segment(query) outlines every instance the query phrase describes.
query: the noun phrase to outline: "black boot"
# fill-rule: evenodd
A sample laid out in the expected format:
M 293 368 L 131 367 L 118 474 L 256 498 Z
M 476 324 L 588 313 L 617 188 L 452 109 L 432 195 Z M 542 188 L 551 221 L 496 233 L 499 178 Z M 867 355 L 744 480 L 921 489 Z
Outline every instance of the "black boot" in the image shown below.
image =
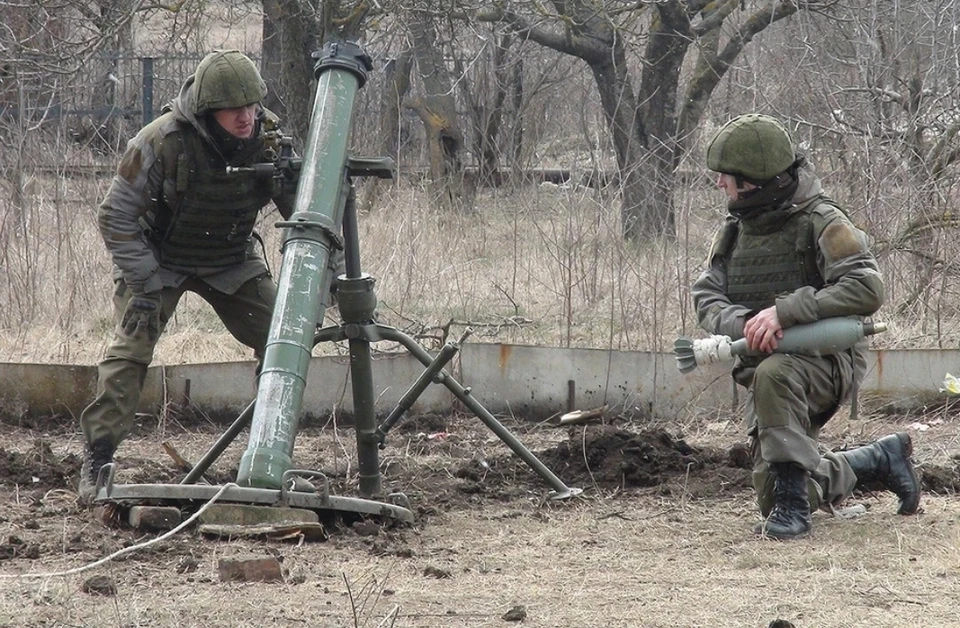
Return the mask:
M 97 479 L 102 466 L 112 462 L 115 449 L 112 443 L 106 437 L 85 445 L 78 492 L 80 503 L 87 506 L 91 505 L 96 495 Z
M 912 451 L 912 439 L 908 433 L 898 433 L 883 438 L 867 446 L 839 453 L 850 465 L 857 478 L 856 489 L 867 488 L 871 484 L 878 484 L 897 495 L 900 501 L 898 513 L 906 515 L 916 514 L 919 508 L 920 494 L 920 486 L 914 466 L 910 458 Z
M 805 469 L 792 463 L 773 463 L 771 469 L 775 475 L 774 492 L 774 505 L 768 517 L 755 528 L 755 532 L 763 536 L 781 540 L 796 538 L 809 532 L 811 525 L 811 516 L 807 490 L 808 475 Z

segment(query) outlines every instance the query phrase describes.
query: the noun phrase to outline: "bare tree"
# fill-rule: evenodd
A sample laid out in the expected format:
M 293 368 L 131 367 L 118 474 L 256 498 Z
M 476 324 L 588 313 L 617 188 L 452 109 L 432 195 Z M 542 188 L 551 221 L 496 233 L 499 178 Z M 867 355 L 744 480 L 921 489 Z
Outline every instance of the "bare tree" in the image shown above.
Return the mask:
M 413 42 L 414 56 L 423 90 L 422 95 L 410 96 L 404 104 L 417 113 L 426 130 L 428 158 L 434 197 L 443 206 L 460 208 L 471 206 L 470 200 L 464 198 L 464 171 L 462 157 L 463 137 L 454 96 L 454 83 L 444 56 L 445 47 L 438 42 L 436 16 L 427 10 L 415 9 L 406 14 L 407 25 Z
M 500 132 L 504 122 L 508 92 L 511 88 L 512 66 L 517 64 L 519 60 L 510 58 L 511 35 L 493 33 L 489 40 L 489 49 L 484 49 L 478 54 L 479 58 L 474 81 L 460 80 L 458 84 L 471 117 L 474 149 L 479 163 L 478 181 L 485 184 L 496 183 L 499 178 L 500 157 L 502 152 Z M 455 51 L 454 63 L 459 76 L 466 78 L 467 72 L 461 51 Z
M 749 42 L 761 31 L 801 10 L 818 9 L 820 2 L 748 2 L 744 0 L 663 0 L 651 3 L 593 2 L 574 0 L 543 3 L 513 2 L 499 8 L 484 9 L 475 13 L 480 20 L 501 22 L 520 35 L 559 52 L 583 59 L 593 75 L 614 147 L 623 188 L 621 217 L 623 235 L 630 240 L 674 235 L 673 189 L 676 169 L 692 132 L 696 129 L 715 88 Z M 695 57 L 694 69 L 686 84 L 682 84 L 684 66 L 689 54 Z M 639 80 L 630 69 L 639 64 Z
M 925 306 L 934 292 L 944 287 L 947 275 L 960 276 L 960 268 L 953 261 L 960 252 L 953 243 L 960 220 L 955 211 L 960 174 L 955 166 L 960 156 L 960 40 L 955 4 L 944 0 L 927 3 L 870 1 L 866 10 L 852 12 L 836 26 L 839 53 L 855 62 L 846 67 L 854 70 L 828 73 L 829 123 L 849 141 L 870 145 L 872 176 L 861 179 L 869 186 L 872 180 L 877 198 L 897 198 L 900 211 L 893 213 L 895 229 L 877 246 L 881 258 L 907 257 L 913 264 L 889 267 L 889 275 L 897 279 L 902 273 L 907 290 L 897 296 L 899 310 L 918 308 L 918 315 L 931 310 Z M 894 182 L 907 194 L 894 193 Z
M 283 111 L 294 136 L 301 143 L 306 140 L 312 113 L 313 93 L 315 85 L 313 53 L 319 51 L 329 39 L 358 40 L 362 38 L 367 20 L 375 13 L 368 3 L 336 0 L 262 0 L 264 13 L 263 34 L 263 61 L 261 66 L 273 95 L 267 105 Z

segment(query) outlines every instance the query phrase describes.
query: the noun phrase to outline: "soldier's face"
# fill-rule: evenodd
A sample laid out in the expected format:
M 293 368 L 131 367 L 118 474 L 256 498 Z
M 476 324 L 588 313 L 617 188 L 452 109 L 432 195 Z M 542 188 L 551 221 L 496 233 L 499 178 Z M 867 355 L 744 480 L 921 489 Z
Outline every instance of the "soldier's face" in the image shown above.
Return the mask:
M 717 180 L 716 185 L 725 193 L 729 200 L 737 200 L 742 192 L 748 191 L 756 188 L 757 186 L 745 181 L 742 188 L 737 187 L 736 177 L 730 174 L 720 173 Z
M 255 129 L 255 119 L 258 106 L 256 103 L 242 107 L 222 109 L 214 110 L 213 115 L 219 125 L 229 133 L 234 136 L 241 139 L 248 139 L 252 137 Z

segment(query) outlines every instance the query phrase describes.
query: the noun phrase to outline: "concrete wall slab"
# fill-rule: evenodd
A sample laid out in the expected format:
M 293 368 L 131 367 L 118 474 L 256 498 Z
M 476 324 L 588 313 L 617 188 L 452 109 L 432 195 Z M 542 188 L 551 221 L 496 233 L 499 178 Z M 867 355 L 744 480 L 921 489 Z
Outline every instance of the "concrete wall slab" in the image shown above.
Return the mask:
M 668 418 L 706 411 L 728 411 L 737 401 L 729 374 L 730 364 L 713 365 L 683 376 L 677 371 L 673 354 L 468 343 L 447 369 L 491 412 L 537 420 L 575 408 L 584 410 L 606 405 L 619 412 Z M 142 411 L 154 413 L 163 402 L 181 404 L 188 402 L 207 411 L 237 415 L 256 395 L 253 362 L 220 363 L 160 366 L 150 368 L 142 400 Z M 33 414 L 78 415 L 93 397 L 96 386 L 96 366 L 0 363 L 0 412 L 9 418 Z M 921 404 L 942 397 L 939 389 L 947 372 L 960 375 L 960 350 L 886 350 L 869 352 L 869 372 L 861 388 L 862 392 Z M 304 413 L 314 417 L 325 417 L 334 409 L 351 416 L 353 408 L 348 356 L 312 357 L 304 400 Z M 378 414 L 388 413 L 424 369 L 414 357 L 403 354 L 375 356 L 373 368 Z M 411 413 L 448 412 L 457 407 L 455 398 L 443 386 L 433 384 L 421 396 Z

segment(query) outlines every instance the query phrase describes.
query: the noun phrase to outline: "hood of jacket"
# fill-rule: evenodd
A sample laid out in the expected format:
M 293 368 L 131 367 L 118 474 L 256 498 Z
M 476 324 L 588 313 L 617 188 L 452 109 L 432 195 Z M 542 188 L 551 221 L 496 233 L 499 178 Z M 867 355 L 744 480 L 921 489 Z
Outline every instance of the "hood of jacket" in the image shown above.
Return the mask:
M 790 201 L 790 213 L 806 208 L 809 204 L 820 201 L 823 197 L 823 190 L 821 182 L 818 176 L 806 164 L 798 169 L 798 187 Z
M 195 83 L 195 75 L 191 75 L 183 84 L 177 97 L 174 98 L 170 104 L 175 119 L 179 122 L 188 124 L 194 128 L 203 139 L 213 145 L 214 143 L 213 139 L 206 127 L 206 124 L 195 115 L 196 103 L 196 96 L 194 87 Z

